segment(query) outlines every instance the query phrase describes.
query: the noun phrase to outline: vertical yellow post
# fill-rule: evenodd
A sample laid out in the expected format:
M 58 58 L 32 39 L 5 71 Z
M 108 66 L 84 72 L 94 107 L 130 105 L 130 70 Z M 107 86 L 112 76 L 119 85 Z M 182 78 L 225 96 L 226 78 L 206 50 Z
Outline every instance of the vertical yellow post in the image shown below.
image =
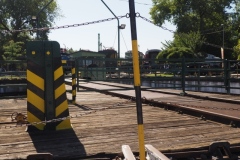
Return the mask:
M 72 66 L 71 70 L 72 76 L 72 104 L 76 104 L 76 76 L 75 71 L 76 73 L 75 61 L 72 61 Z
M 146 160 L 145 156 L 144 137 L 143 116 L 142 110 L 141 95 L 141 88 L 139 62 L 138 45 L 137 40 L 136 21 L 135 4 L 134 0 L 129 0 L 130 21 L 131 27 L 132 46 L 133 65 L 134 73 L 134 85 L 136 98 L 137 114 L 138 130 L 139 144 L 139 148 L 140 160 Z

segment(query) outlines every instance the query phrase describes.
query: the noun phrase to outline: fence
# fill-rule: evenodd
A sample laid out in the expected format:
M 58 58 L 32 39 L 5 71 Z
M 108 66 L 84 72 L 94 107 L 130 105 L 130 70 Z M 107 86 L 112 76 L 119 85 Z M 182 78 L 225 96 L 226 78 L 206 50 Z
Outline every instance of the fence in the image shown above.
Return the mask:
M 26 69 L 27 65 L 26 61 L 18 60 L 14 60 L 16 61 L 0 61 L 0 95 L 13 95 L 26 94 Z
M 215 60 L 193 59 L 186 59 L 181 59 L 162 60 L 148 59 L 140 59 L 140 69 L 142 85 L 154 88 L 159 88 L 178 89 L 184 92 L 187 90 L 200 91 L 209 91 L 210 87 L 212 92 L 218 92 L 230 94 L 240 94 L 240 88 L 239 84 L 240 80 L 240 61 L 228 60 L 223 60 L 219 59 Z M 106 81 L 120 83 L 133 84 L 133 67 L 131 59 L 113 59 L 93 58 L 95 59 L 87 58 L 75 59 L 76 67 L 77 84 L 83 81 Z M 26 91 L 26 61 L 0 61 L 0 93 L 13 92 L 13 91 L 25 93 Z M 72 73 L 66 72 L 66 75 Z
M 180 59 L 164 59 L 160 60 L 152 59 L 140 59 L 140 67 L 141 79 L 142 85 L 148 86 L 154 88 L 162 88 L 179 89 L 184 92 L 187 90 L 201 91 L 205 91 L 211 87 L 213 92 L 218 92 L 230 94 L 231 93 L 239 93 L 240 87 L 238 83 L 240 78 L 239 72 L 240 74 L 240 62 L 231 60 L 212 59 L 208 60 L 204 59 L 187 59 L 184 58 Z M 100 59 L 88 59 L 81 59 L 81 61 L 92 61 L 91 65 L 95 67 L 80 65 L 83 63 L 76 62 L 77 66 L 77 77 L 78 83 L 82 81 L 107 81 L 111 82 L 133 84 L 133 65 L 131 59 L 118 59 L 110 60 L 116 65 L 104 65 L 106 60 Z M 99 67 L 97 63 L 103 64 Z

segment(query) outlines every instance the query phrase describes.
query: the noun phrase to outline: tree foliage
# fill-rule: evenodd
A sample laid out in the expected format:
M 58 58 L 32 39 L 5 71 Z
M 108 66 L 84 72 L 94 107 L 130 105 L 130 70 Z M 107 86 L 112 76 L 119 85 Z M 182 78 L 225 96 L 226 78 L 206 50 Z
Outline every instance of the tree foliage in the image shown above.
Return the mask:
M 240 60 L 240 38 L 238 41 L 238 46 L 237 44 L 234 48 L 234 57 L 238 60 Z
M 72 53 L 76 52 L 76 50 L 74 50 L 71 48 L 67 48 L 67 53 L 73 54 Z
M 23 47 L 21 47 L 25 44 L 22 42 L 17 42 L 15 43 L 12 39 L 7 45 L 3 46 L 4 51 L 4 55 L 3 53 L 2 58 L 5 60 L 15 60 L 19 57 L 23 57 L 25 54 L 26 53 L 25 50 L 22 50 Z
M 19 30 L 26 29 L 30 29 L 34 27 L 31 19 L 33 15 L 34 16 L 38 16 L 38 22 L 39 26 L 37 27 L 51 27 L 53 23 L 55 18 L 59 16 L 57 4 L 55 1 L 51 2 L 45 9 L 44 7 L 51 1 L 49 0 L 1 0 L 0 3 L 0 30 L 3 31 Z M 10 41 L 17 42 L 24 42 L 24 43 L 29 40 L 34 38 L 35 34 L 36 33 L 30 32 L 0 32 L 0 58 L 2 57 L 3 51 L 3 45 L 7 45 Z M 41 40 L 47 40 L 49 36 L 47 36 L 49 31 L 43 31 L 45 32 L 40 32 L 39 36 Z
M 236 39 L 237 32 L 237 28 L 240 22 L 240 18 L 239 9 L 240 8 L 239 1 L 233 0 L 152 0 L 153 4 L 150 13 L 153 20 L 156 25 L 162 26 L 166 20 L 177 26 L 176 34 L 183 33 L 195 32 L 200 31 L 201 35 L 205 37 L 206 43 L 200 49 L 200 51 L 205 52 L 209 52 L 213 53 L 217 55 L 220 54 L 220 48 L 223 44 L 223 40 L 225 42 L 224 47 L 227 48 L 233 48 L 237 43 L 237 37 Z M 225 49 L 225 53 L 230 54 L 232 53 L 232 50 Z
M 181 33 L 175 34 L 174 42 L 176 45 L 177 46 L 189 48 L 192 52 L 193 53 L 197 54 L 201 51 L 201 47 L 202 47 L 204 40 L 205 42 L 205 37 L 203 36 L 198 32 L 191 32 L 187 33 Z
M 184 57 L 188 58 L 192 58 L 203 57 L 205 54 L 200 51 L 201 48 L 205 39 L 205 38 L 201 36 L 199 32 L 191 32 L 189 33 L 182 33 L 176 34 L 174 35 L 174 39 L 171 43 L 171 41 L 167 41 L 165 44 L 163 43 L 164 48 L 162 48 L 163 52 L 161 52 L 159 57 L 157 58 L 180 58 L 184 56 Z
M 172 47 L 167 49 L 166 49 L 161 52 L 157 55 L 156 59 L 176 59 L 184 57 L 187 58 L 195 58 L 195 55 L 193 54 L 191 49 L 186 47 Z
M 154 5 L 153 6 L 150 12 L 152 18 L 156 24 L 161 25 L 167 20 L 177 26 L 177 31 L 180 32 L 184 32 L 186 33 L 190 31 L 209 29 L 209 27 L 216 27 L 215 25 L 219 26 L 222 24 L 224 24 L 227 19 L 226 14 L 226 8 L 231 9 L 232 7 L 232 3 L 234 3 L 234 0 L 210 0 L 212 1 L 206 0 L 197 1 L 195 0 L 152 0 Z

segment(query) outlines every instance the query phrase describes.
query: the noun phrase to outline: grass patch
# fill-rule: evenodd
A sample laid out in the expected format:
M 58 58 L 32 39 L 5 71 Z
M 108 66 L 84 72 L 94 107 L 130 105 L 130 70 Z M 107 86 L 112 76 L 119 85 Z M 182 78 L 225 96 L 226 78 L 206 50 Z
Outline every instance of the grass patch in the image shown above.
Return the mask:
M 13 75 L 15 76 L 0 76 L 0 80 L 6 80 L 4 79 L 13 80 L 11 79 L 17 80 L 26 79 L 26 76 L 17 76 Z
M 153 73 L 149 73 L 151 74 L 145 74 L 145 77 L 173 77 L 174 75 L 170 73 L 155 73 L 157 74 Z

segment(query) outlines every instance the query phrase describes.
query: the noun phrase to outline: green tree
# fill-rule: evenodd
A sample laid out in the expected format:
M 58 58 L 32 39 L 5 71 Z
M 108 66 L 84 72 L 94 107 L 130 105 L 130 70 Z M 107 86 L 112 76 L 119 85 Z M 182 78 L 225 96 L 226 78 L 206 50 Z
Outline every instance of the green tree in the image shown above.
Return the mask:
M 195 58 L 195 56 L 192 52 L 190 48 L 184 47 L 172 47 L 167 49 L 166 49 L 161 52 L 157 55 L 156 59 L 176 59 L 184 57 L 187 58 Z
M 55 18 L 59 17 L 59 8 L 57 7 L 57 3 L 54 1 L 43 10 L 42 9 L 51 1 L 49 0 L 40 0 L 42 1 L 36 0 L 1 0 L 0 3 L 0 31 L 1 31 L 0 35 L 1 39 L 0 42 L 0 57 L 2 57 L 3 51 L 3 45 L 7 43 L 11 40 L 15 42 L 24 42 L 24 43 L 30 39 L 34 38 L 35 34 L 35 32 L 9 32 L 7 31 L 15 30 L 32 29 L 30 28 L 36 27 L 31 19 L 34 15 L 38 15 L 38 21 L 39 27 L 51 27 L 53 23 Z M 39 36 L 41 40 L 47 40 L 49 31 L 42 31 L 44 32 L 40 32 Z
M 71 54 L 72 53 L 77 52 L 71 48 L 67 48 L 67 52 Z
M 171 43 L 171 41 L 167 41 L 164 45 L 164 43 L 162 43 L 164 47 L 160 53 L 158 57 L 159 58 L 180 58 L 184 56 L 186 58 L 200 58 L 204 56 L 205 54 L 200 51 L 201 48 L 205 39 L 203 36 L 201 36 L 199 32 L 191 32 L 189 33 L 182 33 L 176 34 L 174 35 L 174 39 Z
M 184 47 L 189 48 L 194 55 L 194 57 L 201 57 L 205 54 L 201 53 L 201 49 L 203 44 L 205 40 L 205 37 L 203 36 L 201 36 L 200 32 L 190 32 L 188 33 L 181 33 L 175 34 L 174 39 L 175 46 Z
M 228 18 L 225 13 L 226 13 L 226 8 L 232 8 L 232 4 L 236 2 L 233 0 L 210 0 L 212 1 L 206 0 L 197 1 L 195 0 L 152 0 L 153 2 L 153 6 L 150 12 L 152 18 L 156 24 L 161 25 L 167 20 L 177 26 L 177 31 L 180 32 L 184 32 L 186 33 L 190 31 L 202 30 L 209 29 L 210 26 L 216 28 L 216 26 L 214 25 L 220 26 L 220 25 L 225 23 L 225 22 Z
M 26 52 L 24 52 L 26 51 L 21 49 L 24 47 L 21 47 L 25 44 L 22 42 L 16 42 L 16 43 L 12 40 L 10 41 L 9 42 L 9 43 L 3 46 L 4 51 L 4 55 L 3 53 L 2 58 L 5 60 L 15 60 L 19 57 L 20 57 L 24 56 Z
M 220 53 L 220 48 L 225 40 L 225 48 L 232 48 L 237 43 L 236 34 L 237 25 L 240 21 L 238 11 L 240 6 L 238 1 L 234 0 L 197 0 L 153 0 L 153 6 L 150 12 L 152 18 L 155 24 L 162 26 L 166 20 L 177 26 L 176 33 L 188 33 L 192 31 L 200 31 L 202 36 L 206 37 L 206 43 L 202 46 L 201 51 L 204 52 L 210 52 L 219 55 Z M 228 52 L 231 54 L 232 50 L 225 50 L 225 53 Z M 225 36 L 223 37 L 223 31 Z
M 240 60 L 240 38 L 238 41 L 238 46 L 237 44 L 234 48 L 234 57 L 238 60 Z

